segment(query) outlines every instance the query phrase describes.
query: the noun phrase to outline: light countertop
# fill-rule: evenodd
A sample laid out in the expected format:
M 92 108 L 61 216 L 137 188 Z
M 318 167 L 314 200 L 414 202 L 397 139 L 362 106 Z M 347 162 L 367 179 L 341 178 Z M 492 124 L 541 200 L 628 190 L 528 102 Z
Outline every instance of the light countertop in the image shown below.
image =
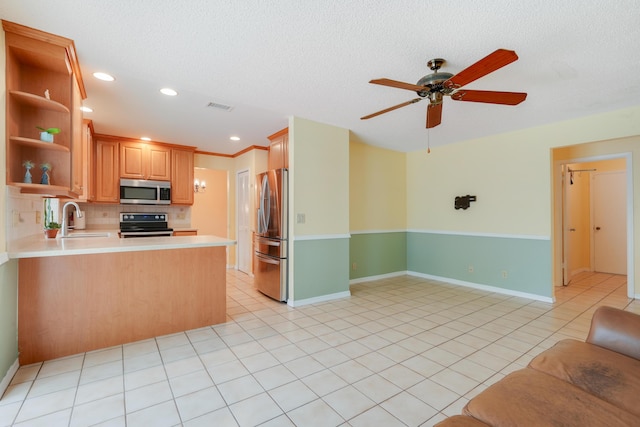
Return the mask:
M 12 259 L 58 256 L 95 254 L 111 252 L 123 252 L 161 250 L 235 245 L 236 241 L 211 235 L 129 238 L 119 238 L 117 230 L 84 230 L 71 233 L 76 235 L 85 234 L 108 234 L 108 237 L 84 237 L 66 238 L 46 239 L 43 234 L 31 236 L 9 243 L 8 248 L 8 256 Z

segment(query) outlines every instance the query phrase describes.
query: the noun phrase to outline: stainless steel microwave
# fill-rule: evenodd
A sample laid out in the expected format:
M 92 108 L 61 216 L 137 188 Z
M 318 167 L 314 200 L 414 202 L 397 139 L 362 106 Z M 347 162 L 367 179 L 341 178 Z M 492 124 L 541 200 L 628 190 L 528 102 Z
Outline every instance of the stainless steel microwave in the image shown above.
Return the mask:
M 170 182 L 166 181 L 127 179 L 120 179 L 120 204 L 137 204 L 160 205 L 168 205 L 171 201 L 171 187 Z

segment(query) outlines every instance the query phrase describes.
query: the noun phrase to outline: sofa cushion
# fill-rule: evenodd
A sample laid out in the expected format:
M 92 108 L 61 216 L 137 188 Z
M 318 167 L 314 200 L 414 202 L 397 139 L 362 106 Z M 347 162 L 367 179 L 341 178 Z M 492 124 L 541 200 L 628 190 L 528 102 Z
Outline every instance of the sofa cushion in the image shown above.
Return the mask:
M 590 394 L 575 386 L 550 375 L 530 368 L 526 368 L 512 373 L 488 388 L 470 401 L 464 408 L 464 413 L 495 427 L 530 426 L 574 426 L 578 427 L 593 426 L 633 426 L 640 425 L 640 418 Z
M 554 346 L 538 355 L 528 364 L 532 368 L 547 373 L 572 384 L 617 406 L 636 415 L 640 416 L 640 407 L 639 403 L 640 391 L 640 360 L 635 359 L 601 347 L 583 342 L 568 339 L 560 341 Z
M 444 420 L 433 426 L 436 427 L 487 427 L 488 425 L 472 417 L 468 416 L 459 415 L 455 415 Z

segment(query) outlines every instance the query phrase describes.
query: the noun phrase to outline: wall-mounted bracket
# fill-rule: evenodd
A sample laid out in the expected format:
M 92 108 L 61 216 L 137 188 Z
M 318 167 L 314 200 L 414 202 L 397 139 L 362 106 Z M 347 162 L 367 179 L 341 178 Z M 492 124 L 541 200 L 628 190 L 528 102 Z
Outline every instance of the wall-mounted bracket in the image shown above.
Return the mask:
M 454 206 L 456 210 L 461 209 L 465 210 L 469 208 L 470 206 L 470 202 L 475 202 L 476 200 L 476 196 L 467 195 L 465 196 L 456 196 L 454 202 Z

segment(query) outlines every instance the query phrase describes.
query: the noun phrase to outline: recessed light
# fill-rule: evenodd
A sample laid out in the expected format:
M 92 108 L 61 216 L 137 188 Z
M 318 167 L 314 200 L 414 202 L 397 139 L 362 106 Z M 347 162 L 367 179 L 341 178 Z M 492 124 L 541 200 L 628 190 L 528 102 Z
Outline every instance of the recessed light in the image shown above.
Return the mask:
M 96 78 L 105 81 L 114 81 L 115 79 L 114 77 L 106 73 L 102 72 L 96 72 L 92 75 Z
M 94 110 L 89 107 L 85 106 L 81 106 L 80 109 L 81 111 L 86 112 L 88 113 L 93 112 L 93 111 Z
M 232 136 L 231 135 L 230 140 L 235 141 L 239 141 L 240 139 L 240 138 L 236 136 Z
M 164 88 L 160 90 L 160 92 L 168 96 L 176 96 L 178 93 L 174 90 L 170 88 Z
M 151 141 L 151 138 L 147 137 L 142 137 L 139 139 L 146 141 Z

